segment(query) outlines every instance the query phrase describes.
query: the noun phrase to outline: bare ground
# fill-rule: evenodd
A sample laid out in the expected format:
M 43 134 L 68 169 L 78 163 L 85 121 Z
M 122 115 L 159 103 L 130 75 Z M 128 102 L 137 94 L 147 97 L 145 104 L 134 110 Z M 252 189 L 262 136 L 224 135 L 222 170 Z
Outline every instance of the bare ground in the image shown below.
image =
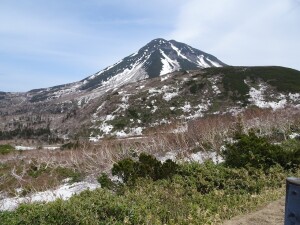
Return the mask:
M 225 222 L 223 225 L 283 225 L 284 221 L 284 214 L 285 200 L 286 199 L 282 198 L 269 204 L 265 207 L 255 212 L 245 215 L 237 216 L 230 220 Z

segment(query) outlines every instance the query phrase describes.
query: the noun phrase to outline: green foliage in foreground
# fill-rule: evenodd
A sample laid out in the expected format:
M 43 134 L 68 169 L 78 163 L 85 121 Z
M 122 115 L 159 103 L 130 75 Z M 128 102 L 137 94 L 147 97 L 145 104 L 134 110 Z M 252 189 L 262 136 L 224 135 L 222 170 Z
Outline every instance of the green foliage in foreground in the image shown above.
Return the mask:
M 0 154 L 5 155 L 3 154 L 7 154 L 15 150 L 16 149 L 12 146 L 8 144 L 4 144 L 6 145 L 0 145 Z
M 13 212 L 0 212 L 0 223 L 5 225 L 22 224 L 135 224 L 218 224 L 222 221 L 238 214 L 244 213 L 278 197 L 282 194 L 282 186 L 287 174 L 281 167 L 276 166 L 264 171 L 259 169 L 249 168 L 229 168 L 222 165 L 216 165 L 211 162 L 207 162 L 203 164 L 192 163 L 179 165 L 178 173 L 171 178 L 154 181 L 149 178 L 137 178 L 134 186 L 122 185 L 122 192 L 115 193 L 107 189 L 98 189 L 94 191 L 86 191 L 66 201 L 59 200 L 46 204 L 23 205 Z
M 239 135 L 237 141 L 228 145 L 224 154 L 226 163 L 217 165 L 210 161 L 201 164 L 193 163 L 176 164 L 170 160 L 162 164 L 152 156 L 141 154 L 137 160 L 127 159 L 122 160 L 114 165 L 112 172 L 124 181 L 124 184 L 111 181 L 106 174 L 102 174 L 98 179 L 104 188 L 93 191 L 86 191 L 66 201 L 59 200 L 46 204 L 21 205 L 15 212 L 0 212 L 0 220 L 2 225 L 27 224 L 98 224 L 184 224 L 219 224 L 223 221 L 239 214 L 245 213 L 276 199 L 283 194 L 283 187 L 287 176 L 299 176 L 300 172 L 298 163 L 299 141 L 291 140 L 280 145 L 274 145 L 267 142 L 267 140 L 252 133 Z

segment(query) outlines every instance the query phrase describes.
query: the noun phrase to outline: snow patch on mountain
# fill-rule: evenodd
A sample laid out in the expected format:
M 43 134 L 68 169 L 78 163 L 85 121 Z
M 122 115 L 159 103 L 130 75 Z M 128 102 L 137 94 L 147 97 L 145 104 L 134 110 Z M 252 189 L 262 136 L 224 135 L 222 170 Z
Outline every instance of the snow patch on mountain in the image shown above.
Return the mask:
M 163 65 L 162 69 L 160 73 L 160 75 L 164 75 L 165 74 L 170 73 L 179 69 L 180 69 L 180 65 L 178 64 L 177 60 L 173 60 L 165 54 L 165 52 L 160 49 L 160 53 L 162 54 L 163 58 L 161 58 L 161 59 Z
M 258 88 L 251 87 L 249 93 L 249 97 L 250 95 L 249 101 L 251 102 L 255 105 L 261 108 L 267 108 L 278 109 L 282 108 L 286 105 L 287 101 L 285 95 L 281 94 L 277 97 L 278 101 L 269 101 L 265 100 L 265 93 L 267 89 L 267 86 L 263 84 L 259 84 Z
M 197 61 L 199 66 L 203 68 L 209 68 L 210 66 L 204 59 L 204 55 L 200 55 L 202 56 L 197 56 L 198 60 L 199 61 Z
M 183 55 L 179 49 L 171 43 L 171 47 L 175 50 L 178 56 L 191 62 L 193 63 L 195 62 L 193 62 L 188 58 L 184 55 Z
M 113 76 L 106 81 L 102 81 L 102 85 L 105 87 L 110 88 L 114 88 L 119 87 L 124 84 L 137 81 L 142 79 L 146 79 L 148 76 L 144 69 L 142 67 L 146 60 L 142 62 L 137 61 L 130 66 L 131 68 L 132 69 L 126 68 L 124 71 Z
M 217 62 L 211 60 L 207 57 L 206 59 L 215 67 L 222 67 L 222 65 L 221 65 Z

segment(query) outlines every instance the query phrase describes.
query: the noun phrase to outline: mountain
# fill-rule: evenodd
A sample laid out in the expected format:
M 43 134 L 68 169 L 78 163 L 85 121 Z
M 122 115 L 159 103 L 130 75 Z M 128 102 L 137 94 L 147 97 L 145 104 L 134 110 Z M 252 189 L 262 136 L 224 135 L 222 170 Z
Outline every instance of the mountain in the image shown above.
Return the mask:
M 78 82 L 42 89 L 37 89 L 24 93 L 8 93 L 0 92 L 0 139 L 23 138 L 41 139 L 48 142 L 71 138 L 83 138 L 96 141 L 105 137 L 124 137 L 148 134 L 163 126 L 173 125 L 174 131 L 177 124 L 185 125 L 187 121 L 215 114 L 234 114 L 250 107 L 277 109 L 285 107 L 300 107 L 300 71 L 281 67 L 237 67 L 227 66 L 215 57 L 182 43 L 173 40 L 155 39 L 147 44 L 137 52 L 123 59 L 119 62 L 97 73 Z
M 181 71 L 155 78 L 141 81 L 123 86 L 116 91 L 109 94 L 94 112 L 89 134 L 89 138 L 96 141 L 107 136 L 124 137 L 148 134 L 159 132 L 169 132 L 173 133 L 186 131 L 187 122 L 204 117 L 224 114 L 235 115 L 249 108 L 259 108 L 277 110 L 288 107 L 300 109 L 300 72 L 292 69 L 280 67 L 234 67 L 228 66 L 219 68 L 207 68 L 199 70 Z
M 215 57 L 183 43 L 177 42 L 173 40 L 169 41 L 159 38 L 151 41 L 135 53 L 128 56 L 113 65 L 106 68 L 78 82 L 52 87 L 45 89 L 38 89 L 30 91 L 31 102 L 50 100 L 63 97 L 70 95 L 74 97 L 80 93 L 83 102 L 101 95 L 109 90 L 114 89 L 126 84 L 149 78 L 152 78 L 176 71 L 198 69 L 213 67 L 221 67 L 226 65 Z
M 176 71 L 183 70 L 189 70 L 201 68 L 216 67 L 220 67 L 226 65 L 215 57 L 183 43 L 178 42 L 174 40 L 167 41 L 163 39 L 159 38 L 153 40 L 143 47 L 137 52 L 125 58 L 113 65 L 83 80 L 83 84 L 80 88 L 81 90 L 90 89 L 95 89 L 101 85 L 110 86 L 115 88 L 124 84 L 147 78 L 152 78 Z

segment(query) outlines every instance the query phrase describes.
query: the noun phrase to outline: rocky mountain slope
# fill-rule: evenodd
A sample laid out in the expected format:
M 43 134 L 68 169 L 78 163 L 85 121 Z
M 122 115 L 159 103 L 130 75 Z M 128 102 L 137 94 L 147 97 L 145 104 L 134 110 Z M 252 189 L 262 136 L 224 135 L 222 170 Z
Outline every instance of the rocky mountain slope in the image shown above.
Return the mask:
M 76 138 L 80 137 L 95 141 L 108 136 L 123 137 L 146 134 L 152 130 L 163 125 L 176 124 L 180 121 L 181 127 L 186 121 L 208 115 L 230 113 L 235 113 L 249 107 L 278 108 L 290 105 L 297 108 L 300 104 L 300 71 L 279 67 L 231 67 L 227 66 L 215 57 L 182 43 L 160 39 L 155 39 L 135 53 L 125 58 L 119 62 L 79 82 L 42 89 L 38 89 L 23 93 L 8 93 L 0 92 L 0 139 L 8 139 L 16 137 L 29 138 L 40 138 L 46 141 L 54 141 L 61 139 Z M 178 129 L 174 128 L 174 132 L 178 132 Z
M 221 68 L 209 68 L 201 70 L 196 70 L 180 72 L 176 72 L 157 78 L 145 80 L 124 86 L 115 91 L 108 94 L 99 106 L 93 115 L 90 140 L 97 140 L 108 135 L 120 137 L 125 137 L 133 135 L 142 135 L 162 125 L 171 125 L 173 132 L 179 132 L 182 127 L 187 121 L 210 115 L 221 114 L 236 114 L 247 108 L 252 107 L 278 109 L 290 106 L 293 107 L 300 107 L 300 72 L 295 70 L 281 67 L 225 67 Z M 173 126 L 179 123 L 179 127 Z
M 46 89 L 38 89 L 30 91 L 27 96 L 30 102 L 37 102 L 56 99 L 70 96 L 71 95 L 74 100 L 75 95 L 80 96 L 83 103 L 98 96 L 99 96 L 108 91 L 119 87 L 126 84 L 149 78 L 157 77 L 174 71 L 213 67 L 219 67 L 227 65 L 211 55 L 191 47 L 183 43 L 177 42 L 173 40 L 169 41 L 162 39 L 154 39 L 143 47 L 137 52 L 126 57 L 113 65 L 106 68 L 78 82 L 53 87 Z

